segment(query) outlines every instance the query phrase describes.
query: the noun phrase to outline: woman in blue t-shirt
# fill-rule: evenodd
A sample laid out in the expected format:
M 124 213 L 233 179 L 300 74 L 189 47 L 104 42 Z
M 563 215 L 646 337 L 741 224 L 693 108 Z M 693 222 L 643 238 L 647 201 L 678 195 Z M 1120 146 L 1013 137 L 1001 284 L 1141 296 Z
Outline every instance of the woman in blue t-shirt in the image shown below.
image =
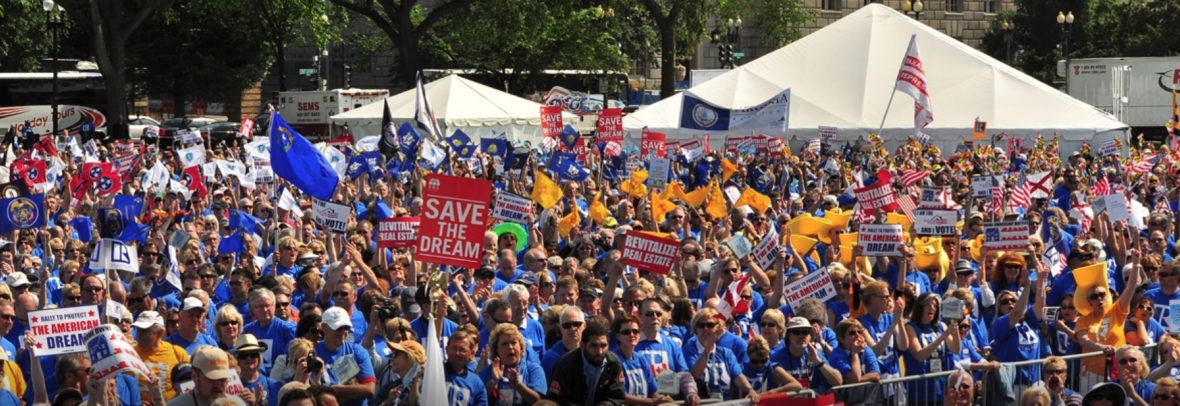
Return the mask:
M 783 393 L 803 390 L 803 385 L 796 380 L 780 365 L 769 360 L 771 354 L 769 345 L 765 339 L 760 336 L 751 338 L 747 352 L 749 361 L 742 365 L 742 373 L 750 383 L 753 389 L 759 393 Z M 746 394 L 738 393 L 735 397 L 740 397 Z
M 741 374 L 742 368 L 736 355 L 730 349 L 717 344 L 726 331 L 724 324 L 720 322 L 720 313 L 714 308 L 703 308 L 694 315 L 692 323 L 695 330 L 695 336 L 687 341 L 683 348 L 683 355 L 694 379 L 703 381 L 709 390 L 709 396 L 714 399 L 731 400 L 733 394 L 739 390 L 754 403 L 758 402 L 760 397 L 757 391 L 753 390 L 748 380 Z
M 903 355 L 907 375 L 918 375 L 942 372 L 945 360 L 949 354 L 959 354 L 961 339 L 958 327 L 949 329 L 941 320 L 941 302 L 936 293 L 928 292 L 919 296 L 911 314 L 910 320 L 906 322 L 906 336 L 909 342 L 908 350 Z M 934 380 L 932 389 L 931 382 L 912 381 L 906 383 L 907 391 L 916 403 L 931 403 L 943 397 L 943 386 L 941 380 Z
M 1138 298 L 1132 306 L 1131 311 L 1131 315 L 1127 320 L 1124 328 L 1126 341 L 1127 345 L 1141 346 L 1153 344 L 1161 337 L 1167 333 L 1163 326 L 1152 317 L 1155 311 L 1155 305 L 1150 297 L 1143 296 Z
M 840 373 L 842 380 L 840 384 L 845 385 L 867 382 L 879 382 L 881 378 L 879 364 L 873 350 L 868 346 L 865 336 L 866 331 L 863 325 L 857 319 L 847 319 L 836 326 L 836 333 L 839 343 L 838 347 L 833 350 L 830 360 L 831 365 Z M 829 388 L 832 382 L 826 382 L 821 388 Z
M 617 341 L 618 347 L 613 351 L 619 358 L 623 366 L 625 403 L 636 405 L 642 405 L 646 404 L 657 405 L 674 401 L 670 396 L 658 394 L 658 385 L 648 357 L 635 354 L 634 350 L 637 345 L 641 334 L 639 318 L 629 313 L 624 313 L 612 322 L 611 330 Z
M 997 300 L 997 318 L 992 326 L 991 335 L 994 341 L 993 350 L 996 360 L 1003 363 L 1042 359 L 1040 338 L 1038 334 L 1040 322 L 1043 316 L 1045 299 L 1043 293 L 1048 271 L 1042 264 L 1038 264 L 1037 303 L 1030 310 L 1028 303 L 1033 290 L 1026 271 L 1022 271 L 1021 281 L 1023 286 L 1019 295 L 1015 291 L 1006 290 L 999 293 Z M 1040 374 L 1040 365 L 1034 365 L 1027 368 L 1021 368 L 1015 384 L 1020 385 L 1029 385 L 1036 381 Z

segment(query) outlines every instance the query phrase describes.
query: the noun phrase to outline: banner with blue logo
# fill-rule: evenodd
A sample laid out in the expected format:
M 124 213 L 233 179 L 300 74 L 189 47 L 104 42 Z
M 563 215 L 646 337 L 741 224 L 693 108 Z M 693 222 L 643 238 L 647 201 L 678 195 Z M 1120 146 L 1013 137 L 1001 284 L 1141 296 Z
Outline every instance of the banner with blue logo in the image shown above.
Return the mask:
M 44 202 L 44 193 L 28 196 L 22 196 L 0 200 L 0 234 L 6 234 L 19 229 L 33 229 L 45 227 L 47 215 Z
M 717 106 L 696 95 L 689 91 L 683 92 L 682 108 L 679 127 L 705 131 L 720 131 L 743 130 L 761 131 L 771 129 L 779 129 L 784 132 L 788 127 L 791 94 L 790 89 L 786 89 L 768 100 L 755 106 L 736 108 L 728 108 Z

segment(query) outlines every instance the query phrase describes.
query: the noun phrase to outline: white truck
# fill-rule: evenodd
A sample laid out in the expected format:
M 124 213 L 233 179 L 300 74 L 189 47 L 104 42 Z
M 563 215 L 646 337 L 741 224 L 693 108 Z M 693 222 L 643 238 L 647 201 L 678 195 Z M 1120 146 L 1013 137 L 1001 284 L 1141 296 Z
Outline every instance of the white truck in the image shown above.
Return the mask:
M 302 135 L 311 140 L 324 140 L 331 137 L 330 116 L 350 111 L 372 103 L 381 101 L 391 95 L 388 89 L 335 89 L 324 91 L 304 91 L 280 92 L 278 111 L 285 121 L 294 129 Z
M 1074 59 L 1058 63 L 1058 74 L 1066 78 L 1067 91 L 1071 96 L 1109 113 L 1132 128 L 1132 134 L 1142 133 L 1149 139 L 1162 139 L 1166 134 L 1165 126 L 1172 114 L 1172 94 L 1174 89 L 1180 92 L 1180 57 L 1137 57 L 1133 58 L 1108 58 Z

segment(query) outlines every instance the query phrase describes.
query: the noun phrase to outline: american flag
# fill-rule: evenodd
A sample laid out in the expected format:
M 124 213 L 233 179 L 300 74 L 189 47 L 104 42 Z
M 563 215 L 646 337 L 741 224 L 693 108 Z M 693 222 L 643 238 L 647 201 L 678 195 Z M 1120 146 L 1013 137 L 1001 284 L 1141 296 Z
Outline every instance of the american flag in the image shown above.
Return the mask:
M 896 201 L 903 212 L 907 217 L 911 223 L 915 221 L 915 217 L 914 212 L 917 208 L 912 197 L 910 196 L 900 196 Z
M 1004 207 L 1004 191 L 1002 182 L 998 176 L 992 176 L 992 184 L 991 193 L 992 199 L 987 204 L 985 208 L 986 212 L 993 212 L 1002 215 Z
M 1112 194 L 1112 190 L 1109 182 L 1104 172 L 1098 182 L 1094 185 L 1093 190 L 1095 196 L 1106 196 Z
M 1130 172 L 1136 174 L 1145 174 L 1151 171 L 1151 170 L 1159 161 L 1161 157 L 1157 152 L 1143 156 L 1140 161 L 1133 164 L 1130 169 Z
M 1026 208 L 1031 206 L 1030 185 L 1025 175 L 1021 174 L 1017 181 L 1017 183 L 1009 199 L 1008 207 L 1014 210 L 1022 207 Z
M 922 132 L 918 132 L 914 137 L 914 139 L 921 143 L 922 145 L 926 145 L 930 140 L 930 136 Z
M 911 187 L 929 176 L 929 171 L 918 171 L 903 169 L 902 172 L 902 183 L 905 188 Z
M 1157 201 L 1154 207 L 1153 211 L 1158 212 L 1163 212 L 1172 213 L 1172 210 L 1168 200 L 1166 199 L 1161 199 Z
M 1077 218 L 1083 230 L 1089 232 L 1094 215 L 1091 206 L 1085 198 L 1079 194 L 1075 194 L 1071 200 L 1071 209 L 1070 211 L 1071 217 Z M 1074 216 L 1075 213 L 1079 215 Z

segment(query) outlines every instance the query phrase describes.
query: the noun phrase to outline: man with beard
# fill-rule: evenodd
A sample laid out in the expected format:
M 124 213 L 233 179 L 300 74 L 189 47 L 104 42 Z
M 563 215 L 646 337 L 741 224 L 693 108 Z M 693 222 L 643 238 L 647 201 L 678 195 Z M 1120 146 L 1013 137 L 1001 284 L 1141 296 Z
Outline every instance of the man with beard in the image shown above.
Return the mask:
M 1042 363 L 1042 377 L 1046 388 L 1051 396 L 1051 405 L 1073 405 L 1080 404 L 1082 400 L 1081 394 L 1066 387 L 1065 382 L 1069 372 L 1066 361 L 1058 356 L 1050 356 Z
M 609 341 L 606 328 L 596 323 L 587 325 L 582 335 L 580 351 L 571 351 L 559 359 L 551 373 L 546 399 L 558 402 L 562 406 L 594 405 L 599 406 L 621 406 L 625 399 L 622 364 L 618 357 L 609 350 Z

